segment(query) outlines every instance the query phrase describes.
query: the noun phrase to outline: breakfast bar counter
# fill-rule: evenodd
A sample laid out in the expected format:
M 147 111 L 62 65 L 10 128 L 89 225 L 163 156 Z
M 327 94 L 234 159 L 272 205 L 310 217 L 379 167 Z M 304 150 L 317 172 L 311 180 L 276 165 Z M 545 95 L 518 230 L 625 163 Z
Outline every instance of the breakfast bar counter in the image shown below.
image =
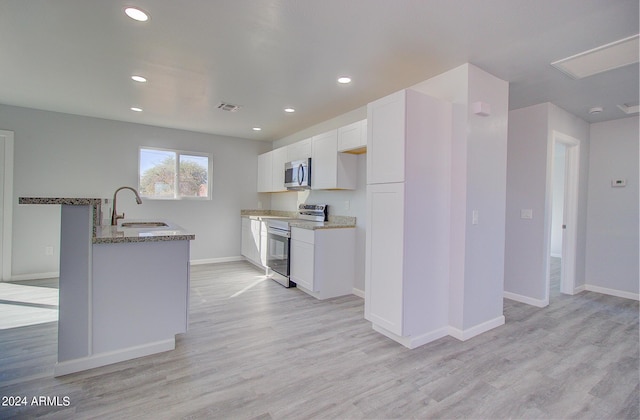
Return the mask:
M 188 322 L 190 267 L 190 241 L 196 237 L 169 221 L 118 221 L 117 226 L 101 226 L 101 198 L 51 198 L 21 197 L 18 204 L 38 204 L 61 205 L 58 347 L 58 359 L 53 375 L 59 376 L 173 349 L 175 348 L 175 335 L 187 331 Z

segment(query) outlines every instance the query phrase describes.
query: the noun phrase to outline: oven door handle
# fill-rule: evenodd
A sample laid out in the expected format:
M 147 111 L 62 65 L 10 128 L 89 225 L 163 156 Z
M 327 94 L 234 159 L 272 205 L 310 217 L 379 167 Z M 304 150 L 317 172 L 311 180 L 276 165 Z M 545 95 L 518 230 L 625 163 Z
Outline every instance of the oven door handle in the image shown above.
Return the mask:
M 287 238 L 290 238 L 290 232 L 286 231 L 278 230 L 279 229 L 268 228 L 268 234 L 271 235 Z

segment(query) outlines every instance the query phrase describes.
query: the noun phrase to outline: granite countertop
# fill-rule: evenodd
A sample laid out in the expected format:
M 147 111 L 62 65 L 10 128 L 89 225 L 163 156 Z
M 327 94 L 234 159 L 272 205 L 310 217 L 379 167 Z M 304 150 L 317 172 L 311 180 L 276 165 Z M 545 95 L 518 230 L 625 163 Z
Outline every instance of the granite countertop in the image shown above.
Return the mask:
M 58 205 L 85 206 L 91 206 L 93 214 L 92 239 L 92 243 L 98 244 L 119 243 L 150 242 L 186 240 L 195 240 L 195 235 L 186 231 L 182 228 L 168 221 L 164 220 L 154 219 L 153 221 L 160 221 L 165 222 L 168 226 L 161 227 L 133 228 L 123 228 L 122 225 L 123 220 L 118 221 L 118 226 L 101 225 L 101 217 L 100 210 L 102 199 L 98 198 L 63 198 L 41 197 L 19 197 L 19 204 Z M 124 222 L 140 222 L 145 220 L 124 220 Z
M 148 242 L 153 242 L 183 240 L 191 240 L 195 239 L 195 235 L 187 232 L 179 226 L 165 220 L 154 220 L 155 221 L 162 221 L 169 226 L 157 227 L 134 228 L 122 227 L 122 223 L 135 222 L 144 222 L 144 220 L 120 220 L 117 226 L 105 225 L 97 227 L 96 234 L 93 238 L 93 243 L 98 244 L 125 243 Z
M 349 216 L 337 216 L 329 215 L 327 222 L 317 222 L 299 219 L 297 219 L 297 212 L 291 212 L 271 210 L 241 210 L 241 217 L 255 218 L 259 219 L 282 218 L 290 219 L 289 226 L 293 227 L 312 230 L 323 229 L 350 228 L 354 228 L 356 225 L 356 218 Z

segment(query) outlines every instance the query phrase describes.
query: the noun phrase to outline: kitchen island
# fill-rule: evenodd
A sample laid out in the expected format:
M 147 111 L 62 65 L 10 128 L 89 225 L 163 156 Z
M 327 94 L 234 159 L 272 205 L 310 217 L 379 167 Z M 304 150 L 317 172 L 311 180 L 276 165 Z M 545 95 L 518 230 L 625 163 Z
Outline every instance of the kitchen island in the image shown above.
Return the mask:
M 189 241 L 195 239 L 195 235 L 189 233 L 173 223 L 164 220 L 163 226 L 122 227 L 129 221 L 120 221 L 117 226 L 101 226 L 101 198 L 43 198 L 21 197 L 18 203 L 61 205 L 60 269 L 59 290 L 58 359 L 54 371 L 55 377 L 173 349 L 175 348 L 175 335 L 186 332 L 188 323 L 189 291 Z

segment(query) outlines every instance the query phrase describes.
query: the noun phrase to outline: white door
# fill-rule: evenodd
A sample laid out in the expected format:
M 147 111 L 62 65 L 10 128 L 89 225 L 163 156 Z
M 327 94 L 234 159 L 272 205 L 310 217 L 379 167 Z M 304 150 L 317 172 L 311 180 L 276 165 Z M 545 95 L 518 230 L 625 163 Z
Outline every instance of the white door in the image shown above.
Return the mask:
M 14 133 L 11 131 L 0 130 L 0 161 L 3 165 L 0 168 L 0 280 L 8 282 L 11 278 L 11 247 L 12 227 L 13 193 L 13 159 Z
M 560 291 L 565 294 L 575 294 L 575 276 L 577 241 L 577 211 L 579 180 L 580 141 L 570 136 L 554 131 L 552 147 L 555 149 L 556 144 L 565 145 L 563 210 L 561 257 Z M 547 257 L 547 280 L 546 301 L 549 302 L 551 239 L 551 222 L 548 222 L 547 227 L 548 240 L 546 253 Z M 548 201 L 548 214 L 552 214 L 553 199 Z M 554 153 L 548 164 L 553 166 L 553 157 Z M 546 187 L 553 188 L 552 183 Z

